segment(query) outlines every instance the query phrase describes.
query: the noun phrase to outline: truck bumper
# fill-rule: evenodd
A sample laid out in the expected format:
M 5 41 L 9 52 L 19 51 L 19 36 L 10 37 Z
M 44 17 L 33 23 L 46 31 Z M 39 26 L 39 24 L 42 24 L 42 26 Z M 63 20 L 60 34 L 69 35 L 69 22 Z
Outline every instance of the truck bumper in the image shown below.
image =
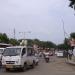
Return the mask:
M 14 69 L 18 68 L 22 68 L 24 66 L 20 65 L 3 65 L 4 68 Z

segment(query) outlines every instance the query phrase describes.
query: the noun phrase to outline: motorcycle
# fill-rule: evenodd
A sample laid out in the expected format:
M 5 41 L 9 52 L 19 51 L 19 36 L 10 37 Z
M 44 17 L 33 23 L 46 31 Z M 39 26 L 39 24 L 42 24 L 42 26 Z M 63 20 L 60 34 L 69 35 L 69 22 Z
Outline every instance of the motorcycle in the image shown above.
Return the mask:
M 49 61 L 49 53 L 45 53 L 45 60 L 47 64 Z

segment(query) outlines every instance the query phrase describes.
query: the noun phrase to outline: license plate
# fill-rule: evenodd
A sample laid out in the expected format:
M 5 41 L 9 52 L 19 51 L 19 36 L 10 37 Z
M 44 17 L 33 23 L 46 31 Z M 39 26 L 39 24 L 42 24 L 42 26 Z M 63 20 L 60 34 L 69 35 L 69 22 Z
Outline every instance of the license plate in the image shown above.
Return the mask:
M 6 65 L 6 68 L 13 68 L 13 66 L 11 65 Z

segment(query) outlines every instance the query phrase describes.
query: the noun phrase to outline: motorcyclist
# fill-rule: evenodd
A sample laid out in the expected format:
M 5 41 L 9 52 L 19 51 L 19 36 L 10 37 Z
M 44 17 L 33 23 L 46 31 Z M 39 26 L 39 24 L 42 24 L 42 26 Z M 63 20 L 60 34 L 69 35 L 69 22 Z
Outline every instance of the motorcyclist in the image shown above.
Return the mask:
M 49 56 L 50 54 L 48 50 L 45 50 L 44 54 L 44 58 L 46 62 L 49 62 Z

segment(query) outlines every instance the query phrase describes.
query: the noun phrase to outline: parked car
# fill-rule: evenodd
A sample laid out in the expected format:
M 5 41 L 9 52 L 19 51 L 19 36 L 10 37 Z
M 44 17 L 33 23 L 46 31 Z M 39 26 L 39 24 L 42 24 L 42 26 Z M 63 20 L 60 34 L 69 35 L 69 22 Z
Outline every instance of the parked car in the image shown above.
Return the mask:
M 15 68 L 19 69 L 19 68 L 23 70 L 24 72 L 28 67 L 32 67 L 33 68 L 34 67 L 36 62 L 34 58 L 33 52 L 33 48 L 32 47 L 20 46 L 15 46 L 13 47 L 7 47 L 4 51 L 2 59 L 2 64 L 6 70 L 7 71 L 9 71 L 11 69 L 15 69 Z
M 56 55 L 59 57 L 63 57 L 63 51 L 58 51 Z

